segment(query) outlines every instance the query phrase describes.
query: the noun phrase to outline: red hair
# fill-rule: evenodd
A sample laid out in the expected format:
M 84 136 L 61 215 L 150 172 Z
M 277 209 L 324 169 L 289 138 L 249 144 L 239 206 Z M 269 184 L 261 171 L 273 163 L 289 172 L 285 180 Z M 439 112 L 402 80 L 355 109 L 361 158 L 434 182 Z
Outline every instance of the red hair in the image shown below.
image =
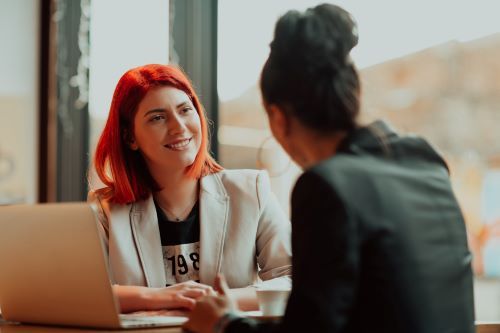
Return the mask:
M 190 177 L 197 179 L 223 169 L 210 155 L 208 148 L 208 128 L 204 110 L 194 90 L 190 81 L 181 69 L 170 65 L 150 64 L 128 70 L 120 79 L 115 89 L 108 118 L 104 129 L 97 144 L 94 160 L 95 169 L 100 179 L 108 187 L 99 191 L 111 202 L 121 204 L 127 204 L 148 198 L 152 191 L 161 190 L 151 175 L 141 154 L 129 148 L 126 140 L 134 131 L 133 125 L 138 106 L 141 101 L 151 88 L 162 86 L 174 87 L 186 93 L 193 104 L 200 118 L 202 138 L 200 148 L 193 164 L 186 168 L 186 174 Z

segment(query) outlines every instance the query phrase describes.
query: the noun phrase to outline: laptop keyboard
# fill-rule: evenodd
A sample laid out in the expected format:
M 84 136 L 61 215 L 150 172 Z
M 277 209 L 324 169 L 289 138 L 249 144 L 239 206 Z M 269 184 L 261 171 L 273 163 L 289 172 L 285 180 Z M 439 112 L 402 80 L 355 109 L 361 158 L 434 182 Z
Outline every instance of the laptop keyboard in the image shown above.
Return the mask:
M 134 315 L 120 314 L 121 327 L 143 327 L 166 326 L 170 326 L 174 327 L 176 326 L 180 326 L 187 321 L 187 317 L 163 316 L 152 316 Z

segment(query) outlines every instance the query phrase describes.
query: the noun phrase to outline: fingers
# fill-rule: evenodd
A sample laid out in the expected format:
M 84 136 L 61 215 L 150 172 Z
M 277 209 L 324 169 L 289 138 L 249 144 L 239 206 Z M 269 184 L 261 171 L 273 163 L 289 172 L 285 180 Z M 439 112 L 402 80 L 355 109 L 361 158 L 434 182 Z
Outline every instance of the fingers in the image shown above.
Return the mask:
M 206 285 L 192 281 L 188 281 L 173 285 L 162 289 L 162 294 L 161 298 L 163 298 L 162 306 L 167 309 L 178 308 L 182 308 L 190 310 L 194 308 L 196 301 L 200 299 L 205 296 L 215 296 L 217 295 L 213 288 L 207 285 Z
M 178 310 L 165 310 L 159 315 L 168 316 L 177 316 L 186 317 L 188 316 L 190 312 L 185 310 L 181 310 L 177 309 Z
M 206 295 L 214 294 L 214 291 L 212 287 L 207 285 L 202 284 L 198 284 L 193 288 L 197 288 L 202 289 L 206 292 Z
M 196 289 L 205 290 L 206 294 L 204 295 L 213 295 L 214 291 L 212 287 L 208 285 L 203 284 L 193 281 L 186 281 L 172 286 L 179 290 Z
M 206 290 L 202 289 L 196 289 L 192 288 L 194 289 L 190 289 L 179 292 L 180 293 L 185 296 L 190 298 L 197 299 L 204 296 L 209 295 L 209 294 Z
M 185 308 L 191 310 L 195 307 L 196 303 L 196 300 L 192 298 L 188 297 L 185 296 L 179 293 L 175 295 L 173 304 L 172 308 Z
M 226 296 L 230 295 L 229 294 L 229 288 L 225 279 L 223 275 L 222 274 L 218 274 L 215 280 L 214 285 L 215 290 L 221 295 Z

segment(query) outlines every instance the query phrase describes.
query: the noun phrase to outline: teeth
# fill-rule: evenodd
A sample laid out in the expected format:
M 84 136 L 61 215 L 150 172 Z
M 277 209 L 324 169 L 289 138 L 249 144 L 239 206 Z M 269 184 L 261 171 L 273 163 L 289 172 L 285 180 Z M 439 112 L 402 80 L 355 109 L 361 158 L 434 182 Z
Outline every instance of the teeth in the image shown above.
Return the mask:
M 167 147 L 170 148 L 179 149 L 184 147 L 188 145 L 190 141 L 190 139 L 187 139 L 180 142 L 173 144 L 168 144 Z

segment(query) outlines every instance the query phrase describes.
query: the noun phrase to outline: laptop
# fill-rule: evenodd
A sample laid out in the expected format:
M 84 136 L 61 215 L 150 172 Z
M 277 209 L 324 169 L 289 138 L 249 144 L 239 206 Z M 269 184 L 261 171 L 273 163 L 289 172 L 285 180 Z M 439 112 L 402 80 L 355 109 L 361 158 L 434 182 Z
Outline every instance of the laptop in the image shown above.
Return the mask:
M 118 303 L 112 291 L 102 239 L 99 234 L 95 213 L 88 203 L 61 203 L 55 204 L 21 205 L 0 207 L 0 307 L 3 318 L 8 321 L 37 324 L 116 329 L 158 326 L 180 326 L 187 320 L 185 317 L 120 315 Z

